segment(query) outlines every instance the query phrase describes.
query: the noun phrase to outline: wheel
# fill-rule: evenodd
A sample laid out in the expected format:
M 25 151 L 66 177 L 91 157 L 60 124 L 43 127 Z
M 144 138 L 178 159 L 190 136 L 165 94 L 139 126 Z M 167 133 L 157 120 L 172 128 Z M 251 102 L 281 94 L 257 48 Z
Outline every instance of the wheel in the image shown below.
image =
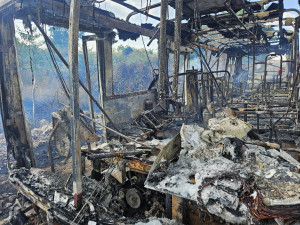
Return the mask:
M 142 196 L 138 190 L 134 188 L 127 190 L 126 195 L 126 201 L 129 206 L 135 209 L 139 208 L 141 206 L 142 200 Z

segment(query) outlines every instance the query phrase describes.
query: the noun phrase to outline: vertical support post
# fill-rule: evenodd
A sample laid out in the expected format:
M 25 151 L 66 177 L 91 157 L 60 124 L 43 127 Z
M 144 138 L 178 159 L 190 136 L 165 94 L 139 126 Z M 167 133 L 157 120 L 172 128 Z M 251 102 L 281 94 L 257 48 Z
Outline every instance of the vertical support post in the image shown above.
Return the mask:
M 267 79 L 266 81 L 267 74 L 268 70 L 267 72 L 268 59 L 269 53 L 267 56 L 266 54 L 265 61 L 264 66 L 265 64 L 264 71 L 264 76 L 262 88 L 262 100 L 268 101 L 267 100 L 267 91 L 266 87 Z
M 247 75 L 246 81 L 245 85 L 246 85 L 245 89 L 248 89 L 249 88 L 248 83 L 249 78 L 250 64 L 250 49 L 248 49 L 248 53 L 247 60 L 248 67 L 247 72 L 248 70 Z
M 242 96 L 243 92 L 243 85 L 242 84 L 244 83 L 240 82 L 239 87 L 239 95 Z
M 217 62 L 217 66 L 216 71 L 220 70 L 219 69 L 220 56 L 219 58 L 218 56 Z M 219 73 L 217 73 L 217 78 L 219 75 Z
M 247 103 L 244 103 L 244 107 L 243 105 L 244 109 L 244 122 L 247 122 L 247 111 L 246 110 L 248 106 Z
M 89 66 L 88 53 L 87 44 L 86 40 L 83 40 L 82 43 L 83 47 L 84 61 L 85 65 L 86 77 L 87 87 L 90 93 L 92 93 L 91 87 L 90 72 Z M 91 97 L 89 95 L 89 104 L 90 118 L 93 119 L 94 119 L 94 115 L 93 102 Z M 92 125 L 94 130 L 95 130 L 95 124 L 93 121 Z
M 296 20 L 295 28 L 296 44 L 296 56 L 295 65 L 296 63 L 295 70 L 295 79 L 299 84 L 299 77 L 297 80 L 297 76 L 299 76 L 299 19 L 300 17 L 297 17 Z M 295 91 L 295 100 L 298 100 L 298 92 L 299 91 Z M 298 87 L 297 83 L 296 86 Z M 296 89 L 298 90 L 298 88 Z
M 207 107 L 207 95 L 206 88 L 207 88 L 206 86 L 207 74 L 203 73 L 201 74 L 201 78 L 202 94 L 202 100 L 203 98 L 202 104 L 203 102 L 202 107 L 205 108 Z
M 225 97 L 227 102 L 229 100 L 229 78 L 227 81 L 225 78 L 225 87 L 228 87 L 226 90 Z M 228 66 L 230 58 L 228 54 L 226 56 L 225 69 L 223 70 L 227 71 L 228 70 Z M 225 71 L 224 75 L 224 77 L 226 73 Z
M 297 17 L 296 20 L 294 32 L 294 43 L 293 52 L 294 56 L 293 59 L 294 57 L 293 72 L 293 81 L 297 80 L 296 79 L 297 74 L 298 58 L 298 54 L 299 48 L 298 50 L 299 34 L 299 24 L 298 26 L 299 21 L 299 17 Z
M 110 96 L 114 95 L 113 86 L 113 67 L 112 48 L 112 36 L 108 33 L 106 33 L 105 38 L 103 41 L 104 52 L 104 56 L 105 62 L 104 60 L 105 66 L 105 83 L 106 89 L 105 87 L 106 92 L 105 94 L 106 96 Z
M 283 70 L 282 72 L 283 68 L 283 58 L 281 54 L 280 55 L 280 66 L 279 81 L 279 88 L 281 88 L 282 78 L 282 74 Z
M 104 107 L 104 102 L 106 94 L 105 75 L 105 64 L 104 49 L 104 45 L 103 41 L 101 41 L 97 40 L 96 43 L 97 65 L 98 76 L 99 94 L 99 102 L 102 108 Z M 104 38 L 103 34 L 101 34 L 97 36 L 100 38 Z
M 190 109 L 192 102 L 190 94 L 190 91 L 188 89 L 188 75 L 185 75 L 184 78 L 184 100 L 186 108 L 186 111 L 190 111 Z M 188 69 L 189 65 L 190 55 L 191 54 L 187 53 L 184 56 L 184 72 L 186 73 Z
M 203 73 L 205 88 L 206 88 L 205 91 L 206 92 L 204 96 L 205 96 L 206 100 L 205 98 L 205 103 L 204 107 L 207 108 L 207 104 L 210 103 L 210 87 L 209 82 L 210 74 L 206 73 L 204 75 Z M 207 49 L 203 50 L 205 51 L 204 58 L 205 56 L 205 61 L 207 62 L 208 55 L 208 51 Z M 204 72 L 207 72 L 208 71 L 206 66 L 204 66 L 203 69 Z
M 235 71 L 236 74 L 241 72 L 242 70 L 242 56 L 240 56 L 236 58 L 236 73 Z
M 98 78 L 100 97 L 99 95 L 100 100 L 100 104 L 102 108 L 105 108 L 104 103 L 107 96 L 112 96 L 113 94 L 113 75 L 112 54 L 112 37 L 107 34 L 102 33 L 98 36 L 102 39 L 96 41 L 97 55 Z M 107 134 L 108 132 L 104 127 L 103 132 L 104 141 L 107 142 Z M 102 124 L 107 125 L 107 121 L 103 114 L 102 120 Z
M 69 30 L 69 48 L 68 52 L 69 58 L 69 75 L 70 87 L 71 119 L 71 145 L 73 168 L 73 184 L 74 204 L 77 209 L 81 208 L 82 204 L 82 175 L 81 160 L 80 125 L 80 120 L 79 97 L 79 85 L 78 62 L 78 35 L 79 29 L 80 7 L 80 0 L 72 0 L 70 7 Z
M 167 20 L 166 20 L 168 5 L 168 0 L 162 0 L 161 3 L 160 22 L 160 29 L 159 48 L 159 80 L 158 85 L 159 99 L 162 100 L 165 94 L 165 77 L 167 76 L 166 72 L 167 60 L 167 41 L 166 32 Z
M 167 96 L 168 98 L 169 94 L 170 85 L 169 78 L 169 66 L 168 68 L 170 55 L 171 50 L 167 47 L 166 54 L 166 62 L 165 73 L 165 77 L 164 96 Z M 168 106 L 165 108 L 168 109 Z M 167 45 L 168 46 L 169 46 L 168 42 Z M 167 101 L 166 104 L 168 105 Z
M 283 0 L 279 0 L 279 33 L 280 39 L 279 44 L 282 45 L 283 37 L 284 39 L 283 28 L 283 11 L 284 9 Z
M 28 168 L 36 166 L 35 161 L 32 144 L 31 133 L 26 118 L 23 105 L 21 83 L 17 50 L 16 45 L 14 24 L 13 17 L 10 15 L 6 17 L 0 17 L 0 46 L 3 46 L 0 50 L 0 93 L 1 113 L 4 131 L 7 144 L 7 150 L 8 166 L 10 166 L 10 160 L 12 156 L 15 159 L 17 167 L 24 167 Z
M 255 69 L 255 54 L 256 56 L 255 51 L 255 40 L 253 40 L 253 62 L 252 66 L 253 64 L 252 71 L 252 82 L 251 91 L 252 89 L 251 99 L 253 102 L 254 98 L 254 85 Z
M 259 135 L 259 127 L 260 129 L 259 121 L 260 117 L 259 119 L 259 114 L 257 114 L 257 132 Z
M 230 65 L 230 73 L 232 78 L 234 76 L 236 71 L 235 70 L 235 66 L 236 64 L 234 63 L 236 59 L 237 58 L 233 56 L 232 58 L 231 56 Z M 230 100 L 232 104 L 233 101 L 233 95 L 235 91 L 235 88 L 233 88 L 233 79 L 231 79 L 231 83 L 229 82 L 228 81 L 228 86 L 230 90 Z
M 210 73 L 209 75 L 210 79 L 208 80 L 209 90 L 209 99 L 210 103 L 213 103 L 214 101 L 214 96 L 213 79 Z M 210 56 L 208 61 L 207 58 L 209 56 L 206 56 L 206 61 L 208 62 L 209 68 L 210 66 L 212 54 L 211 50 L 210 52 Z
M 172 95 L 174 101 L 177 101 L 178 91 L 178 78 L 179 70 L 180 56 L 181 36 L 181 26 L 182 10 L 183 0 L 176 0 L 175 3 L 176 12 L 175 15 L 175 21 L 174 40 L 174 54 L 173 73 L 172 92 L 173 92 Z M 176 113 L 178 110 L 178 106 L 176 106 Z

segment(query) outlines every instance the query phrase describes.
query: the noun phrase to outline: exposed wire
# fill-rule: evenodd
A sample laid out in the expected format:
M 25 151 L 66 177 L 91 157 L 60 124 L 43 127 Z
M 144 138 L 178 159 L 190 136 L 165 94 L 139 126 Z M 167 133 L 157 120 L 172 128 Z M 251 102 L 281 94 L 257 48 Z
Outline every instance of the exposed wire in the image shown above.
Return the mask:
M 105 190 L 105 189 L 108 185 L 108 180 L 114 170 L 114 169 L 118 164 L 120 160 L 120 158 L 119 157 L 115 163 L 116 164 L 110 165 L 110 166 L 107 170 L 105 174 L 102 179 L 98 182 L 94 190 L 91 194 L 86 201 L 86 202 L 82 207 L 73 220 L 71 224 L 71 225 L 75 224 L 79 224 L 82 219 L 84 214 L 83 213 L 83 212 L 85 208 L 88 204 L 88 203 L 92 197 L 95 197 L 99 195 L 101 191 Z M 80 219 L 78 219 L 77 223 L 75 222 L 77 219 L 78 218 Z M 100 199 L 103 197 L 102 194 Z
M 29 55 L 30 67 L 32 78 L 32 123 L 35 124 L 35 77 L 33 69 L 33 54 L 32 45 L 32 41 L 33 35 L 32 30 L 31 28 L 29 33 L 29 31 L 27 31 L 29 44 Z
M 154 68 L 152 64 L 147 50 L 146 47 L 144 40 L 143 35 L 141 35 L 142 39 L 143 47 L 144 45 L 144 50 L 146 54 L 148 61 L 153 73 L 155 73 L 154 70 Z M 141 15 L 140 13 L 140 21 L 142 25 L 142 20 Z M 142 0 L 141 1 L 141 9 L 142 7 Z M 145 7 L 148 7 L 148 0 L 147 1 L 147 6 Z M 147 16 L 146 21 L 148 18 Z
M 64 79 L 58 65 L 54 55 L 51 47 L 47 41 L 46 40 L 46 44 L 51 58 L 53 64 L 55 68 L 60 82 L 65 93 L 68 98 L 70 97 L 70 92 Z

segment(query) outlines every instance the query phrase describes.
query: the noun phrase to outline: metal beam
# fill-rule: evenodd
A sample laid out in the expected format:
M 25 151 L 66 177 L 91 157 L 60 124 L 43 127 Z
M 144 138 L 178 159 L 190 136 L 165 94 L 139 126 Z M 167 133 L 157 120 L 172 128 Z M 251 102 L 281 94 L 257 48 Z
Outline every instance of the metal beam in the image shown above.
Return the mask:
M 82 42 L 83 53 L 84 55 L 85 70 L 86 72 L 86 79 L 87 87 L 90 93 L 92 93 L 91 85 L 90 72 L 89 66 L 88 53 L 87 43 L 84 39 Z M 89 108 L 91 120 L 92 119 L 96 118 L 94 116 L 94 114 L 93 101 L 91 97 L 89 96 L 88 95 L 89 101 Z M 93 128 L 95 131 L 95 123 L 92 123 Z
M 163 0 L 161 1 L 160 24 L 160 30 L 159 49 L 159 79 L 158 86 L 159 98 L 160 100 L 164 97 L 165 93 L 165 77 L 167 76 L 166 72 L 167 62 L 167 43 L 166 32 L 167 22 L 166 17 L 168 6 L 168 0 Z
M 135 11 L 134 11 L 129 14 L 128 15 L 126 18 L 126 22 L 129 22 L 129 19 L 134 15 L 138 14 L 139 12 L 140 11 L 141 11 L 146 15 L 148 14 L 145 14 L 145 11 L 158 7 L 162 4 L 159 2 L 160 3 L 156 3 L 140 9 L 137 10 L 140 10 L 139 11 Z
M 146 36 L 149 37 L 153 37 L 154 31 L 150 29 L 145 28 L 138 25 L 129 23 L 123 20 L 115 18 L 113 14 L 107 11 L 102 10 L 98 8 L 88 7 L 82 7 L 80 15 L 79 28 L 82 31 L 96 33 L 100 30 L 104 28 L 114 28 L 125 31 Z M 19 19 L 26 19 L 29 11 L 37 18 L 36 9 L 38 8 L 42 9 L 39 14 L 40 22 L 44 24 L 69 28 L 69 11 L 70 9 L 68 5 L 63 3 L 63 1 L 53 0 L 34 1 L 30 0 L 23 0 L 21 6 L 16 9 L 20 11 L 14 15 Z
M 251 94 L 251 99 L 253 102 L 254 98 L 254 87 L 255 71 L 255 57 L 256 55 L 255 48 L 256 50 L 255 41 L 253 41 L 253 60 L 252 75 L 252 79 Z
M 175 5 L 176 10 L 175 21 L 174 41 L 174 54 L 173 73 L 172 92 L 173 92 L 172 95 L 173 100 L 175 101 L 177 100 L 178 90 L 178 77 L 180 61 L 180 55 L 181 35 L 181 22 L 182 14 L 183 0 L 176 0 Z M 178 107 L 176 105 L 176 112 Z
M 78 61 L 78 36 L 79 28 L 80 6 L 80 0 L 72 0 L 70 7 L 69 32 L 69 48 L 68 52 L 69 58 L 69 76 L 71 91 L 70 90 L 71 116 L 71 146 L 73 166 L 73 184 L 74 204 L 77 209 L 81 208 L 82 204 L 82 179 L 81 156 L 80 121 L 79 96 L 79 84 Z
M 104 104 L 106 97 L 114 96 L 113 95 L 113 80 L 112 47 L 112 41 L 113 43 L 112 37 L 108 34 L 103 33 L 101 34 L 96 42 L 97 62 L 98 77 L 99 93 L 100 103 L 102 107 L 103 108 L 104 108 Z M 107 131 L 104 127 L 103 131 L 104 141 L 107 142 Z M 104 125 L 107 125 L 108 121 L 103 116 L 102 120 Z
M 134 12 L 143 14 L 149 17 L 159 21 L 160 19 L 161 18 L 152 15 L 133 6 L 129 4 L 122 0 L 110 0 L 125 7 L 134 11 Z M 127 22 L 128 22 L 127 18 L 126 21 Z

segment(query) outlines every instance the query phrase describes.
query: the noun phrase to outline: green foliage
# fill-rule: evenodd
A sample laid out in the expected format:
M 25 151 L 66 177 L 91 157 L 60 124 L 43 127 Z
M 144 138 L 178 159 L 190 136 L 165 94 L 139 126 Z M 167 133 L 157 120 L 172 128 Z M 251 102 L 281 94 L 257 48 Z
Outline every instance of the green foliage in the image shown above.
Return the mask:
M 113 50 L 113 55 L 114 77 L 114 94 L 120 94 L 138 91 L 142 90 L 146 90 L 153 79 L 152 71 L 152 67 L 157 70 L 158 67 L 158 60 L 157 55 L 153 50 L 148 51 L 148 55 L 151 63 L 151 66 L 144 49 L 140 49 L 134 48 L 127 46 L 118 46 L 118 48 Z
M 55 95 L 55 93 L 61 86 L 58 80 L 56 72 L 52 64 L 48 51 L 45 47 L 41 47 L 42 44 L 35 44 L 34 39 L 41 38 L 37 31 L 31 34 L 31 32 L 17 30 L 23 40 L 26 40 L 17 43 L 21 74 L 24 88 L 24 97 L 30 98 L 31 96 L 30 90 L 32 83 L 31 63 L 33 66 L 33 72 L 35 77 L 37 88 L 41 90 L 42 94 L 38 97 L 42 98 L 44 93 Z M 121 94 L 143 90 L 146 90 L 153 79 L 152 69 L 144 49 L 140 49 L 122 45 L 115 48 L 113 48 L 114 92 L 116 94 Z M 68 60 L 68 30 L 63 28 L 50 28 L 50 32 L 49 35 L 57 48 L 64 57 Z M 97 61 L 96 52 L 89 50 L 89 66 L 91 74 L 92 87 L 94 96 L 97 96 L 98 88 Z M 85 67 L 83 58 L 83 54 L 80 50 L 79 55 L 79 75 L 81 80 L 85 83 Z M 156 52 L 149 50 L 148 53 L 149 58 L 154 69 L 158 69 L 158 60 Z M 68 71 L 58 57 L 55 57 L 62 73 L 68 85 Z M 88 104 L 85 100 L 82 104 Z M 83 36 L 81 32 L 79 36 Z M 46 99 L 50 101 L 54 99 Z

